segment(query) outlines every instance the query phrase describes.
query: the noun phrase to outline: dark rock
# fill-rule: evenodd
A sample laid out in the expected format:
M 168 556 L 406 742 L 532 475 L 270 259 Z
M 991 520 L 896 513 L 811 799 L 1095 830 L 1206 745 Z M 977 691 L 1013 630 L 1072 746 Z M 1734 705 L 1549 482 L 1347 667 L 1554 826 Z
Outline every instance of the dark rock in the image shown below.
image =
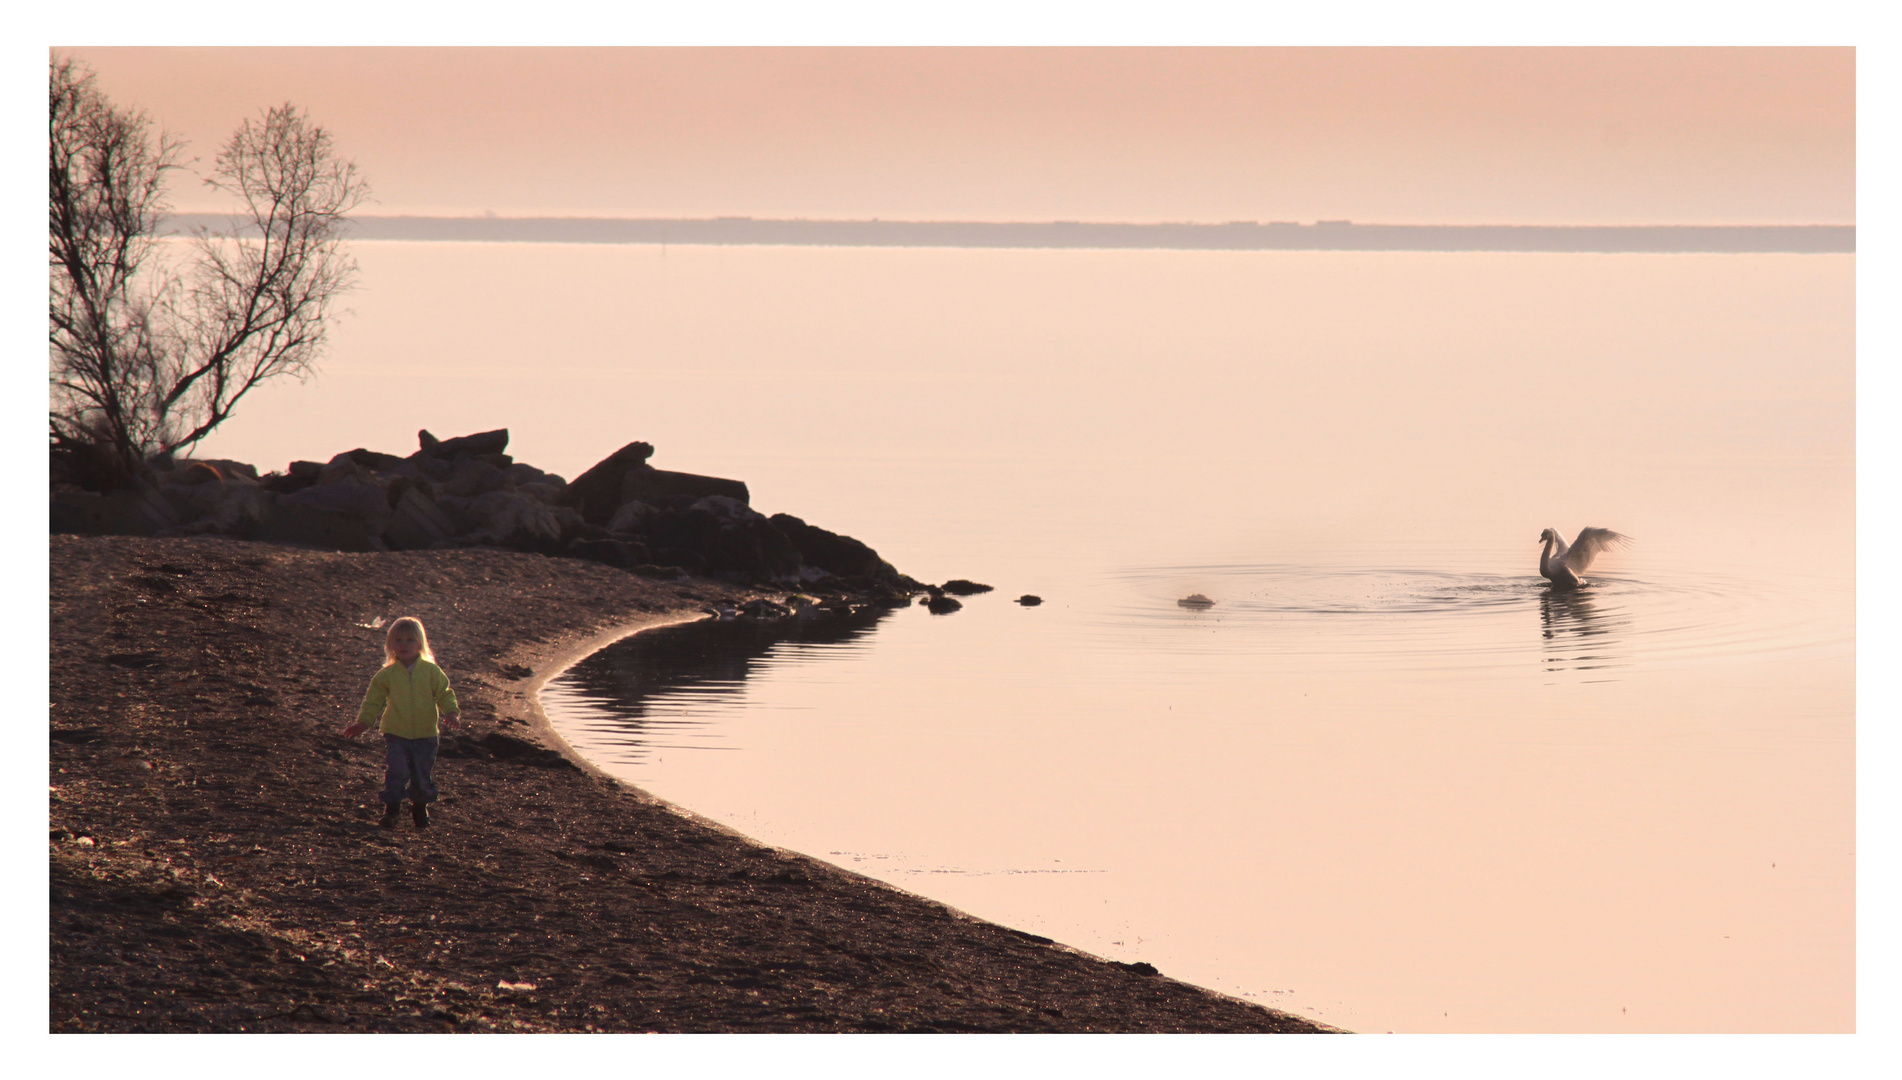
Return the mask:
M 673 566 L 688 574 L 700 574 L 708 571 L 708 559 L 698 552 L 690 549 L 669 547 L 652 549 L 652 557 L 665 566 Z
M 1159 970 L 1147 962 L 1139 962 L 1129 963 L 1110 961 L 1113 965 L 1140 976 L 1149 977 L 1159 976 Z
M 503 453 L 492 453 L 488 454 L 469 455 L 475 459 L 486 463 L 497 469 L 505 472 L 515 464 L 514 460 L 510 455 Z
M 624 473 L 619 495 L 620 504 L 635 500 L 652 503 L 671 498 L 685 497 L 696 500 L 708 497 L 730 498 L 744 505 L 751 501 L 747 486 L 742 481 L 656 469 L 643 464 L 629 469 Z
M 1015 602 L 1027 607 L 1040 605 L 1043 601 L 1041 597 L 1031 594 L 1024 594 Z
M 924 602 L 931 614 L 937 615 L 948 614 L 960 610 L 962 606 L 961 602 L 948 596 L 935 595 L 926 597 Z
M 362 515 L 318 505 L 293 501 L 293 495 L 278 499 L 261 520 L 252 526 L 251 539 L 344 551 L 367 551 L 373 549 L 373 534 Z M 324 488 L 310 488 L 306 491 L 322 491 Z
M 503 489 L 506 485 L 506 475 L 502 470 L 483 460 L 465 457 L 454 461 L 450 476 L 441 486 L 441 493 L 460 496 L 475 496 Z
M 454 466 L 450 460 L 427 456 L 418 456 L 408 459 L 408 463 L 424 477 L 435 483 L 444 483 L 454 474 Z
M 184 468 L 176 470 L 171 474 L 170 483 L 177 485 L 193 485 L 203 483 L 224 483 L 224 475 L 214 466 L 206 462 L 188 462 Z
M 641 535 L 645 533 L 649 522 L 658 512 L 656 508 L 647 503 L 636 500 L 625 503 L 616 510 L 607 524 L 608 532 L 617 535 Z
M 492 431 L 438 440 L 426 430 L 418 432 L 420 448 L 418 454 L 446 459 L 464 455 L 502 454 L 506 449 L 509 439 L 508 429 L 499 429 Z
M 347 477 L 331 483 L 320 484 L 276 499 L 276 509 L 281 510 L 293 506 L 349 514 L 360 518 L 365 522 L 369 536 L 380 535 L 391 516 L 391 511 L 381 487 L 369 479 L 360 477 Z
M 757 598 L 739 606 L 738 610 L 741 615 L 756 619 L 778 619 L 788 617 L 794 613 L 790 608 L 765 598 Z
M 426 549 L 456 534 L 455 521 L 437 505 L 435 501 L 415 485 L 407 485 L 401 494 L 383 533 L 386 543 L 394 549 L 405 550 Z
M 626 500 L 621 497 L 623 482 L 630 468 L 642 467 L 654 451 L 650 443 L 635 441 L 624 446 L 586 471 L 562 489 L 558 499 L 562 504 L 576 508 L 589 523 L 605 525 L 619 506 Z
M 941 587 L 943 592 L 957 596 L 969 596 L 993 591 L 993 586 L 978 583 L 964 579 L 953 579 L 948 581 Z
M 187 483 L 202 482 L 207 471 L 219 482 L 230 480 L 238 481 L 242 480 L 255 481 L 260 480 L 255 467 L 247 463 L 226 459 L 191 459 L 178 464 L 173 471 L 173 481 Z M 180 473 L 192 474 L 189 477 Z
M 1215 602 L 1202 594 L 1193 594 L 1177 601 L 1178 605 L 1187 608 L 1204 609 L 1214 606 Z
M 875 550 L 856 539 L 817 528 L 790 514 L 774 514 L 769 520 L 773 526 L 793 544 L 805 565 L 839 576 L 884 579 L 897 576 L 895 569 L 879 557 Z
M 737 575 L 744 581 L 768 581 L 789 578 L 799 573 L 801 562 L 798 550 L 768 519 L 731 497 L 713 496 L 697 500 L 687 512 L 658 512 L 648 522 L 647 535 L 659 558 L 676 563 L 680 561 L 669 552 L 692 551 L 702 557 L 706 571 Z
M 415 482 L 411 477 L 399 475 L 378 477 L 378 481 L 383 490 L 386 503 L 394 510 L 406 492 L 414 486 Z
M 313 485 L 316 480 L 316 474 L 314 469 L 311 473 L 301 476 L 294 472 L 282 473 L 270 473 L 260 479 L 260 486 L 263 490 L 278 494 L 288 494 Z M 311 465 L 320 470 L 316 463 L 300 462 L 292 465 Z
M 646 546 L 638 542 L 619 539 L 577 539 L 568 542 L 563 552 L 571 557 L 590 560 L 625 569 L 630 569 L 648 562 L 649 556 Z
M 562 515 L 573 513 L 566 508 L 551 507 L 522 493 L 496 489 L 482 494 L 466 501 L 462 508 L 462 514 L 479 522 L 470 538 L 482 543 L 524 550 L 552 553 L 575 534 L 570 524 L 578 529 L 580 521 L 563 522 Z
M 358 447 L 339 456 L 348 458 L 357 464 L 374 471 L 387 469 L 403 461 L 399 456 L 381 453 Z
M 49 519 L 50 531 L 88 534 L 153 535 L 182 524 L 182 516 L 177 508 L 152 485 L 144 481 L 136 481 L 133 486 L 102 494 L 66 489 L 52 491 Z
M 515 462 L 505 469 L 509 482 L 518 486 L 533 483 L 546 484 L 552 488 L 558 489 L 565 486 L 566 482 L 558 475 L 546 473 L 530 464 Z

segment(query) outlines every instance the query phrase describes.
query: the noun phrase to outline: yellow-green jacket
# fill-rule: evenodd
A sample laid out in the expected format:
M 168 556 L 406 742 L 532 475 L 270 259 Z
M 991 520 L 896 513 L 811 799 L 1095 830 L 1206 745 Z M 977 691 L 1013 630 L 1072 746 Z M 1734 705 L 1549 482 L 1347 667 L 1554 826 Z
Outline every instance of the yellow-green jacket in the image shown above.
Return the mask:
M 438 712 L 459 713 L 460 709 L 445 672 L 428 659 L 418 658 L 412 670 L 399 663 L 387 664 L 373 677 L 359 716 L 359 723 L 367 726 L 381 718 L 380 730 L 386 734 L 413 739 L 438 737 Z

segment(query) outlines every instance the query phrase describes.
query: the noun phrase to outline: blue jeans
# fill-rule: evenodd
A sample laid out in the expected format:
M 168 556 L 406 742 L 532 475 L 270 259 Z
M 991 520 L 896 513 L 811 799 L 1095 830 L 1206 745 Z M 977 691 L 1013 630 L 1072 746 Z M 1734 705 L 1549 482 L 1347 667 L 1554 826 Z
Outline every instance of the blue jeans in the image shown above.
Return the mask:
M 385 734 L 387 755 L 386 780 L 381 800 L 387 805 L 398 805 L 406 798 L 421 803 L 435 802 L 438 792 L 432 776 L 440 738 L 411 739 Z

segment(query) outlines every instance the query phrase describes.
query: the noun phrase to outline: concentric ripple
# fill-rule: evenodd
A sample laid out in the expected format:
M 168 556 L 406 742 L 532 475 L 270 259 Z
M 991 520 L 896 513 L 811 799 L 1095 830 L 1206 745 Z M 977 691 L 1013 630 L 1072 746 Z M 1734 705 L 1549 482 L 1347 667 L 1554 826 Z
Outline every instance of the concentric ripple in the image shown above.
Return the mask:
M 1534 661 L 1553 671 L 1612 672 L 1621 667 L 1738 658 L 1842 644 L 1847 626 L 1824 617 L 1800 583 L 1772 582 L 1740 576 L 1703 574 L 1697 577 L 1603 575 L 1574 591 L 1555 590 L 1537 576 L 1281 564 L 1228 564 L 1129 568 L 1110 574 L 1117 600 L 1105 606 L 1091 629 L 1101 645 L 1126 648 L 1132 632 L 1153 649 L 1207 653 L 1252 652 L 1311 665 L 1377 663 L 1390 667 L 1451 669 L 1508 666 Z M 1174 602 L 1186 583 L 1217 601 L 1211 608 L 1189 608 Z

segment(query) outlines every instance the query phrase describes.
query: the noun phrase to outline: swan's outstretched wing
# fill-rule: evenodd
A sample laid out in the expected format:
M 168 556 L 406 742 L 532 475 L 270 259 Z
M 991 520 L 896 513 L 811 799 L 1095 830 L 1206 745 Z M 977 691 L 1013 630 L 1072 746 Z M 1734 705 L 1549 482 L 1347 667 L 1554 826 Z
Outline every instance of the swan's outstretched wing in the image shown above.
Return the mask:
M 1564 556 L 1563 563 L 1576 574 L 1583 574 L 1600 552 L 1608 548 L 1628 545 L 1632 541 L 1629 537 L 1609 529 L 1588 527 L 1581 530 Z

